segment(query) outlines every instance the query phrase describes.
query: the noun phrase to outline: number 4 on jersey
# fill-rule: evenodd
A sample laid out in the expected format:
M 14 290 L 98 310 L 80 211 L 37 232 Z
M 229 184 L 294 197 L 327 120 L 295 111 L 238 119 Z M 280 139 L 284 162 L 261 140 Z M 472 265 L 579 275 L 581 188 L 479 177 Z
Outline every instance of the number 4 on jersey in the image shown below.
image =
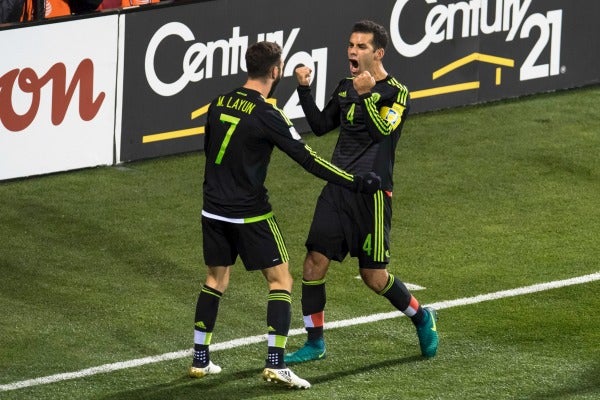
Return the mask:
M 363 244 L 362 248 L 365 253 L 370 256 L 372 251 L 372 235 L 370 234 L 368 234 Z

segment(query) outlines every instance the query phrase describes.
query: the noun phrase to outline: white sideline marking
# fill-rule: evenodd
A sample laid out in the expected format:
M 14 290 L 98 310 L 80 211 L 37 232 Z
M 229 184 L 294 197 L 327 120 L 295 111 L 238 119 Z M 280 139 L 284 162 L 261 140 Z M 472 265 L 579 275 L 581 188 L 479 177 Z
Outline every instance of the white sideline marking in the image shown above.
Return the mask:
M 0 391 L 7 391 L 85 377 L 159 362 L 184 358 L 192 356 L 192 349 L 160 354 L 159 355 L 102 365 L 73 372 L 58 374 L 0 385 Z M 479 303 L 494 300 L 534 293 L 547 290 L 587 283 L 600 280 L 600 272 L 563 280 L 555 281 L 518 288 L 463 298 L 438 302 L 427 305 L 438 309 L 442 309 Z M 325 323 L 325 329 L 331 329 L 368 323 L 403 316 L 400 311 L 382 313 Z M 224 350 L 262 342 L 267 340 L 267 334 L 259 335 L 236 339 L 211 345 L 211 351 Z M 305 332 L 304 328 L 297 328 L 289 331 L 289 336 L 301 335 Z

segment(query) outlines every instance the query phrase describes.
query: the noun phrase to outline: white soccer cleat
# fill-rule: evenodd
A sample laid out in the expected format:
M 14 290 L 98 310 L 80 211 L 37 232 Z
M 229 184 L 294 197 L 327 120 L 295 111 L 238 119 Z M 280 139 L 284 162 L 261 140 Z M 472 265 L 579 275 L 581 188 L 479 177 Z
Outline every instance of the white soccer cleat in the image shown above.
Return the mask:
M 201 378 L 207 375 L 220 373 L 222 369 L 221 367 L 215 364 L 211 360 L 206 367 L 197 367 L 191 366 L 188 373 L 191 378 Z
M 291 388 L 306 389 L 310 388 L 311 384 L 307 381 L 299 377 L 292 371 L 288 368 L 280 369 L 269 368 L 265 368 L 262 374 L 264 381 L 270 382 L 281 383 Z

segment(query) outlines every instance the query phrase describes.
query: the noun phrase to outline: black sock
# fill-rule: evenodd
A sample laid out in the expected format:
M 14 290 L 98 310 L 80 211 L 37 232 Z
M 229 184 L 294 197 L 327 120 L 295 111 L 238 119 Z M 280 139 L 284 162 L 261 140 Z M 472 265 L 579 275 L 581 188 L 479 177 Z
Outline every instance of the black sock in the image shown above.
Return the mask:
M 271 290 L 268 295 L 267 312 L 268 340 L 268 353 L 265 365 L 268 368 L 285 368 L 284 357 L 283 357 L 291 322 L 291 294 L 285 290 Z
M 284 348 L 277 347 L 273 347 L 269 346 L 268 349 L 268 353 L 265 366 L 268 368 L 275 368 L 277 369 L 286 368 L 284 361 Z
M 305 326 L 307 333 L 307 339 L 311 341 L 317 340 L 323 338 L 324 310 L 326 302 L 326 291 L 325 280 L 312 281 L 302 280 L 302 309 Z
M 200 368 L 204 368 L 209 364 L 210 360 L 208 345 L 199 345 L 195 344 L 194 347 L 193 361 L 192 364 L 195 367 Z
M 210 363 L 209 345 L 211 341 L 212 333 L 215 324 L 222 293 L 205 285 L 202 289 L 198 297 L 195 316 L 194 335 L 194 345 L 193 366 L 201 368 L 206 366 Z
M 419 325 L 423 322 L 424 314 L 422 307 L 416 299 L 405 286 L 404 283 L 397 279 L 391 274 L 389 274 L 386 286 L 379 294 L 387 298 L 392 305 L 409 317 L 415 326 Z

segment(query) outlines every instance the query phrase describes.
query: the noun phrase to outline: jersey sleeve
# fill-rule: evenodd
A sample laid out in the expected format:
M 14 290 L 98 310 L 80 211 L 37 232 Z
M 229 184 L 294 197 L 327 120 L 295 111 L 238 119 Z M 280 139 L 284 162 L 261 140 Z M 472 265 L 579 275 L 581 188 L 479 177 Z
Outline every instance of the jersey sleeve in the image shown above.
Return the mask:
M 322 112 L 316 104 L 313 97 L 309 86 L 298 86 L 297 91 L 299 96 L 300 104 L 304 112 L 307 121 L 311 129 L 317 136 L 321 136 L 331 131 L 340 125 L 339 117 L 340 107 L 336 97 L 337 89 L 323 110 Z
M 274 108 L 266 113 L 267 119 L 265 122 L 266 128 L 270 137 L 274 144 L 307 171 L 312 174 L 324 180 L 353 190 L 355 186 L 355 177 L 351 174 L 343 170 L 322 158 L 318 154 L 302 141 L 291 122 L 280 109 Z
M 396 96 L 390 101 L 384 104 L 378 104 L 379 98 L 378 94 L 369 93 L 359 96 L 362 106 L 365 111 L 365 122 L 368 131 L 373 141 L 378 142 L 382 140 L 397 130 L 401 130 L 403 124 L 407 117 L 410 106 L 410 98 L 408 90 L 403 86 L 398 88 Z

